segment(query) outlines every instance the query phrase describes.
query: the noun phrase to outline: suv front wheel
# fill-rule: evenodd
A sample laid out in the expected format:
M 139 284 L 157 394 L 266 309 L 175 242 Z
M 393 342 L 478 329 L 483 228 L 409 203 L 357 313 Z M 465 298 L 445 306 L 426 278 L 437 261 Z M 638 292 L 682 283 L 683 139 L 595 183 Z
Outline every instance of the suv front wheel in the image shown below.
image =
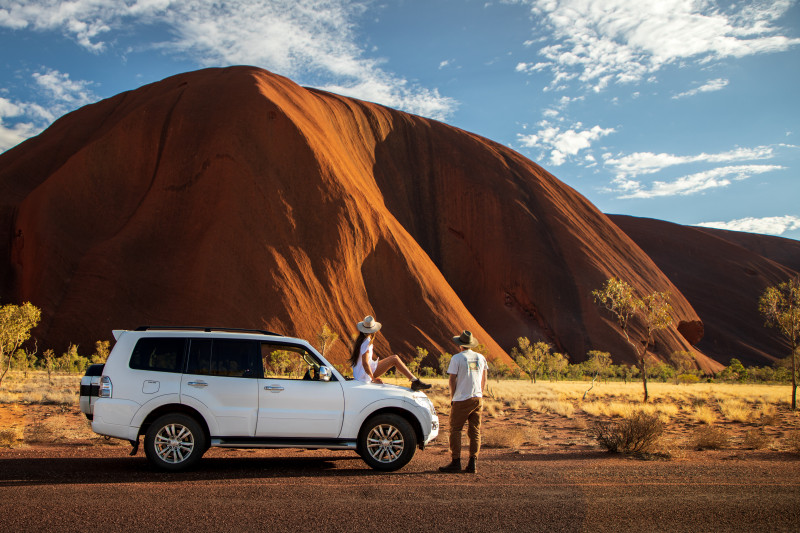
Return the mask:
M 145 435 L 145 452 L 148 460 L 160 469 L 172 471 L 186 470 L 200 459 L 207 448 L 205 433 L 195 419 L 179 413 L 172 413 L 161 416 L 150 425 Z
M 393 471 L 401 468 L 409 462 L 414 455 L 417 443 L 416 434 L 408 421 L 399 415 L 391 414 L 382 414 L 369 419 L 361 429 L 358 442 L 358 451 L 364 461 L 373 469 L 385 471 Z

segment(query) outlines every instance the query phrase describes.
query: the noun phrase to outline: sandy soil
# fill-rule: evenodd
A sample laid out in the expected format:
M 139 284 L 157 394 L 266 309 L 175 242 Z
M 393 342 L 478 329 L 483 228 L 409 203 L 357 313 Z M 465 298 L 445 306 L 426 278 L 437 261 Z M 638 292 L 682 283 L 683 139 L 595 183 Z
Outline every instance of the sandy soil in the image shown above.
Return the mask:
M 671 460 L 644 460 L 607 454 L 590 441 L 581 421 L 538 420 L 539 434 L 549 436 L 514 448 L 484 448 L 477 475 L 437 473 L 437 467 L 449 461 L 445 436 L 441 436 L 399 472 L 384 475 L 371 470 L 352 452 L 285 450 L 210 450 L 195 470 L 179 474 L 165 474 L 150 468 L 141 450 L 136 457 L 128 457 L 129 445 L 97 438 L 83 428 L 77 409 L 46 406 L 0 406 L 0 428 L 19 416 L 49 428 L 47 420 L 60 420 L 53 428 L 76 426 L 50 443 L 44 442 L 0 449 L 0 513 L 5 531 L 84 531 L 88 529 L 165 531 L 189 529 L 196 531 L 278 530 L 285 531 L 356 531 L 392 528 L 407 531 L 668 531 L 796 531 L 800 529 L 800 457 L 777 449 L 745 450 L 733 447 L 715 451 L 684 450 Z M 487 419 L 487 435 L 512 426 L 512 420 Z

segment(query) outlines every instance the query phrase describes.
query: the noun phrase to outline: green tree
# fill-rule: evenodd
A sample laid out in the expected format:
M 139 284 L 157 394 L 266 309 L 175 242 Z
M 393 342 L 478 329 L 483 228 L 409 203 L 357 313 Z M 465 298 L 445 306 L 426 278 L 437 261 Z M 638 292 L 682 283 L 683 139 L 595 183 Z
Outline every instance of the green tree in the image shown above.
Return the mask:
M 91 355 L 90 360 L 90 364 L 104 364 L 107 360 L 108 356 L 110 352 L 110 341 L 96 341 L 95 346 L 95 352 Z
M 730 361 L 729 365 L 718 374 L 719 379 L 726 381 L 736 381 L 743 382 L 747 380 L 748 376 L 748 371 L 738 359 L 732 358 Z
M 561 376 L 568 366 L 568 357 L 564 354 L 555 352 L 548 357 L 545 365 L 548 377 L 551 381 L 560 379 Z
M 326 322 L 316 334 L 317 346 L 324 358 L 331 346 L 339 339 L 339 335 L 332 330 Z
M 544 342 L 537 342 L 532 344 L 528 338 L 520 336 L 517 340 L 518 346 L 513 348 L 511 354 L 520 369 L 526 373 L 532 383 L 536 383 L 537 376 L 542 369 L 551 353 L 551 346 Z
M 675 369 L 676 383 L 678 383 L 683 376 L 690 374 L 695 370 L 695 357 L 693 353 L 688 351 L 674 351 L 671 356 L 670 359 Z
M 494 379 L 498 384 L 500 379 L 506 377 L 510 372 L 510 368 L 498 358 L 496 359 L 491 359 L 491 360 L 487 358 L 487 379 Z
M 800 278 L 795 278 L 775 286 L 768 287 L 761 296 L 759 302 L 759 310 L 766 320 L 766 326 L 776 328 L 789 342 L 791 349 L 792 406 L 792 410 L 797 410 L 797 351 L 800 340 Z
M 420 366 L 422 362 L 428 355 L 428 350 L 418 346 L 414 349 L 416 350 L 416 354 L 411 361 L 408 362 L 406 366 L 414 375 L 419 375 L 420 370 Z
M 12 363 L 13 355 L 30 336 L 30 332 L 39 322 L 41 315 L 41 310 L 26 301 L 20 306 L 9 304 L 0 307 L 0 364 L 3 369 L 0 380 L 1 385 Z
M 602 378 L 607 378 L 612 362 L 610 353 L 596 350 L 592 350 L 587 353 L 588 358 L 585 362 L 585 366 L 588 373 L 597 375 Z
M 452 354 L 446 352 L 439 355 L 438 360 L 438 364 L 440 372 L 442 376 L 447 377 L 447 371 L 449 367 L 452 358 Z
M 654 332 L 666 328 L 672 323 L 670 297 L 668 292 L 656 292 L 640 297 L 628 283 L 616 278 L 611 278 L 606 281 L 601 289 L 592 292 L 596 302 L 608 311 L 613 316 L 625 339 L 634 351 L 637 364 L 641 372 L 644 394 L 644 402 L 648 401 L 649 397 L 647 385 L 647 351 L 653 342 Z M 634 322 L 638 322 L 639 328 L 634 327 Z

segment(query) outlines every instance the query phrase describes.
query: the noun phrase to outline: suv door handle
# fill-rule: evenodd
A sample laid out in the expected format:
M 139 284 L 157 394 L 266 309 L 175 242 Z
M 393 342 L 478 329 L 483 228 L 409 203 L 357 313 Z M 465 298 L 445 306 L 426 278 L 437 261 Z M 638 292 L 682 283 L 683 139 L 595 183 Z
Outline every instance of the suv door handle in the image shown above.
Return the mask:
M 279 385 L 268 385 L 264 387 L 264 390 L 266 390 L 276 393 L 274 392 L 279 392 L 284 390 L 284 387 L 283 387 Z
M 201 381 L 191 381 L 187 383 L 188 385 L 197 388 L 203 388 L 208 386 L 207 382 Z

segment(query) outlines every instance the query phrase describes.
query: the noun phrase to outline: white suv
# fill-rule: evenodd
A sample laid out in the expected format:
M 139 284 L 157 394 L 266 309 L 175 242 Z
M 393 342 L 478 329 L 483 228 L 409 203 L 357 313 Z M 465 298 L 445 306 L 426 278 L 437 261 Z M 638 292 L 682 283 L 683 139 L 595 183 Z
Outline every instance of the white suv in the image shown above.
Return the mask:
M 96 366 L 81 386 L 81 408 L 98 434 L 130 441 L 137 452 L 140 435 L 144 435 L 145 454 L 152 463 L 165 470 L 178 471 L 195 464 L 210 446 L 241 448 L 315 448 L 356 450 L 370 467 L 386 471 L 399 469 L 410 461 L 417 447 L 422 448 L 438 435 L 439 423 L 433 404 L 424 393 L 393 385 L 364 383 L 345 378 L 306 341 L 259 330 L 237 330 L 214 328 L 171 328 L 143 326 L 134 331 L 113 331 L 116 341 L 97 383 L 99 370 Z

